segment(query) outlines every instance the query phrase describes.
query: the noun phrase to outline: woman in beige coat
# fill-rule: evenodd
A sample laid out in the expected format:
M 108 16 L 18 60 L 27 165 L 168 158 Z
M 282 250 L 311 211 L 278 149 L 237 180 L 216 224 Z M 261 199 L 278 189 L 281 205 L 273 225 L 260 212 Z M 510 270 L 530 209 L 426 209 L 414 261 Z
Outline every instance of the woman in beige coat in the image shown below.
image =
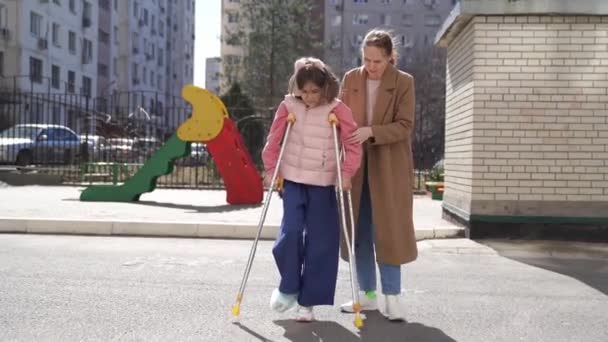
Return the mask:
M 364 294 L 360 295 L 362 310 L 377 310 L 375 260 L 378 264 L 383 293 L 386 297 L 386 315 L 391 320 L 405 320 L 403 309 L 400 302 L 401 284 L 401 265 L 414 261 L 418 257 L 412 216 L 413 196 L 413 161 L 411 147 L 411 138 L 414 122 L 415 99 L 414 82 L 412 76 L 396 69 L 393 39 L 388 32 L 373 29 L 365 37 L 362 48 L 363 66 L 347 72 L 342 82 L 341 99 L 351 108 L 359 129 L 351 136 L 351 140 L 363 144 L 364 156 L 361 167 L 352 180 L 352 195 L 357 230 L 355 244 L 356 262 L 359 285 Z M 352 302 L 340 306 L 343 311 L 352 312 Z M 342 247 L 342 258 L 348 259 L 346 249 Z

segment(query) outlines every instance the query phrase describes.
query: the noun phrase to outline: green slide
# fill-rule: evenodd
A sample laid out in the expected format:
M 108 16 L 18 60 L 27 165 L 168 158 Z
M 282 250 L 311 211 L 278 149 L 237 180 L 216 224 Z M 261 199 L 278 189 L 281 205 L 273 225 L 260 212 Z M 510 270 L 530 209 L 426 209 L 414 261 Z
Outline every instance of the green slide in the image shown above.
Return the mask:
M 174 166 L 173 162 L 177 159 L 190 155 L 190 143 L 180 140 L 176 134 L 175 134 L 152 156 L 134 176 L 127 180 L 124 184 L 116 186 L 108 185 L 102 185 L 88 186 L 81 194 L 80 201 L 100 201 L 125 202 L 138 201 L 141 194 L 153 191 L 156 186 L 156 181 L 159 176 L 167 175 L 173 171 Z

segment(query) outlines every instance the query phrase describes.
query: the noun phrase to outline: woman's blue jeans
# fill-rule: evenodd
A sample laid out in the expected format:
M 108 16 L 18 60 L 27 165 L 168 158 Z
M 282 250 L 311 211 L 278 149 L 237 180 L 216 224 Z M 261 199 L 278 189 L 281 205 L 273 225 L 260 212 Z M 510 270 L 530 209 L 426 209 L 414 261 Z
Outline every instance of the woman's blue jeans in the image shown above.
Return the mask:
M 374 226 L 372 220 L 372 215 L 371 202 L 367 171 L 365 159 L 361 165 L 365 165 L 363 186 L 361 196 L 355 248 L 358 280 L 361 291 L 376 291 L 376 272 L 375 243 Z M 396 295 L 401 293 L 401 267 L 378 262 L 382 289 L 382 293 L 386 295 Z

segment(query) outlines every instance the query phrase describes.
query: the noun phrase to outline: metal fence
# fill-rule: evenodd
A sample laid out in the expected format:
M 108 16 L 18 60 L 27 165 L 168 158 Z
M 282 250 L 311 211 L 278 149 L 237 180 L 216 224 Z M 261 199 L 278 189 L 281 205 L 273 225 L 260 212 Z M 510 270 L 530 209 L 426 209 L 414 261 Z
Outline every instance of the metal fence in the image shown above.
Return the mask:
M 72 184 L 121 183 L 133 176 L 154 153 L 175 133 L 177 128 L 191 115 L 191 106 L 182 99 L 158 93 L 133 92 L 127 93 L 114 93 L 107 97 L 99 98 L 70 93 L 61 94 L 7 91 L 0 94 L 0 164 L 12 165 L 24 171 L 48 174 L 60 177 L 62 182 Z M 223 188 L 223 182 L 204 144 L 193 142 L 189 156 L 176 160 L 173 172 L 157 179 L 157 186 L 172 188 Z M 239 118 L 233 118 L 256 165 L 261 172 L 263 168 L 260 155 L 274 112 L 273 108 L 257 109 L 255 114 Z M 422 188 L 429 175 L 429 171 L 416 171 L 415 188 Z M 239 108 L 229 108 L 229 113 L 239 113 Z M 415 163 L 423 159 L 415 155 Z M 420 148 L 421 153 L 426 149 Z
M 113 93 L 110 97 L 98 98 L 70 93 L 64 94 L 23 92 L 0 92 L 0 164 L 13 165 L 24 171 L 32 171 L 59 176 L 64 183 L 85 184 L 102 182 L 120 183 L 134 175 L 152 155 L 161 146 L 175 133 L 177 128 L 191 115 L 191 108 L 185 100 L 157 93 L 132 92 L 128 93 Z M 203 143 L 192 143 L 190 156 L 176 160 L 173 172 L 158 179 L 157 186 L 184 188 L 223 187 L 222 181 Z M 247 145 L 259 167 L 259 156 L 268 123 L 263 114 L 250 118 L 241 118 L 237 123 Z

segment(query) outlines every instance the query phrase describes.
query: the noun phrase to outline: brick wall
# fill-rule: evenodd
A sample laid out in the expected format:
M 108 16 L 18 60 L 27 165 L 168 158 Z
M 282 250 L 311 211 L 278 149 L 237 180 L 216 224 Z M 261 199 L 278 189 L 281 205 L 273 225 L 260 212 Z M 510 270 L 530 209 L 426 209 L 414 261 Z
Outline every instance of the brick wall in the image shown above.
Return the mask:
M 480 215 L 501 215 L 591 217 L 608 217 L 608 16 L 476 16 L 448 47 L 448 84 L 446 120 L 446 204 Z M 461 205 L 469 192 L 471 206 Z
M 446 171 L 445 178 L 446 189 L 444 198 L 444 202 L 449 203 L 469 213 L 471 203 L 473 168 L 473 89 L 474 34 L 473 25 L 469 24 L 453 42 L 453 47 L 447 50 L 446 81 L 446 108 L 445 157 L 444 166 Z

